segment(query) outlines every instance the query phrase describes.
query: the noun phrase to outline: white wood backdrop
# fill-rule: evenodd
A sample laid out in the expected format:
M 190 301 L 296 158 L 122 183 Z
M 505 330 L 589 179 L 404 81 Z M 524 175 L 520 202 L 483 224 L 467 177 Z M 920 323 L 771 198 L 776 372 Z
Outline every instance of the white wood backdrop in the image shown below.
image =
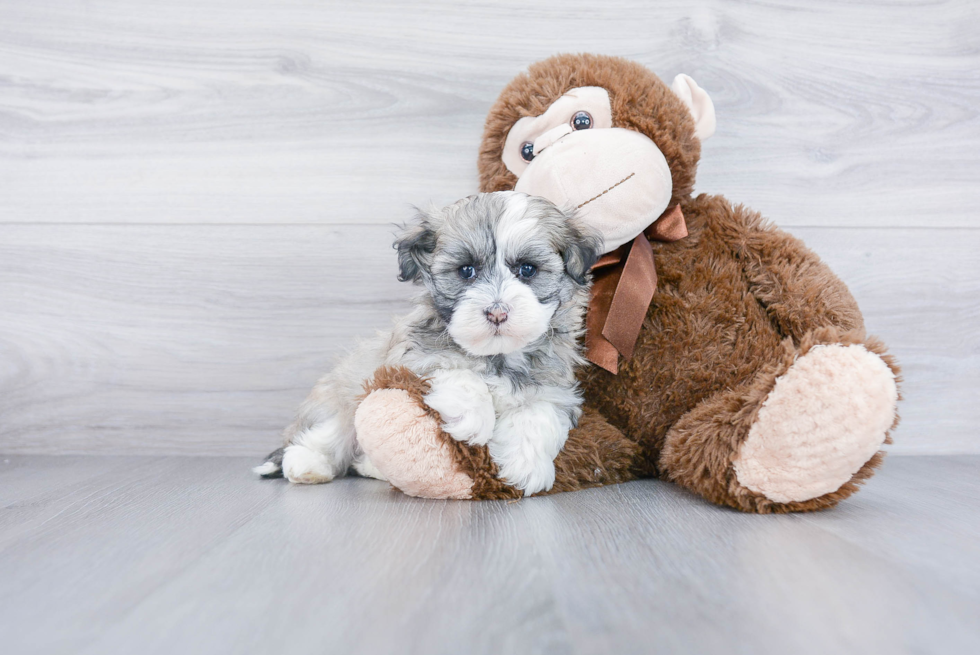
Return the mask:
M 889 343 L 905 368 L 905 396 L 894 454 L 980 452 L 980 218 L 980 2 L 639 1 L 577 2 L 347 2 L 220 0 L 0 1 L 0 451 L 15 453 L 147 453 L 260 454 L 272 446 L 297 403 L 339 350 L 405 308 L 406 289 L 395 281 L 390 225 L 410 217 L 412 204 L 451 201 L 476 189 L 475 159 L 485 113 L 503 85 L 528 64 L 557 52 L 586 51 L 628 56 L 668 78 L 686 71 L 712 94 L 718 113 L 718 133 L 705 144 L 697 188 L 746 203 L 806 240 L 849 284 L 865 310 L 869 328 Z

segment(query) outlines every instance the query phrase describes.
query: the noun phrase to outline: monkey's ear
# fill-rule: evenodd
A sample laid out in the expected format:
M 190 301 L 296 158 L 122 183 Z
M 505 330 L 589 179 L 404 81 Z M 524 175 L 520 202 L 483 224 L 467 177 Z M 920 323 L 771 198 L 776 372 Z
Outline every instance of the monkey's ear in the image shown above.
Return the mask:
M 403 281 L 418 281 L 428 274 L 431 261 L 431 256 L 435 249 L 437 241 L 437 234 L 432 224 L 431 217 L 424 213 L 420 212 L 412 223 L 405 225 L 393 245 L 398 254 L 399 272 L 398 280 Z
M 712 101 L 706 92 L 689 76 L 685 74 L 677 74 L 671 86 L 672 91 L 685 103 L 692 115 L 696 126 L 695 134 L 701 142 L 715 133 L 716 123 L 715 110 Z
M 567 223 L 568 231 L 568 238 L 561 253 L 563 258 L 566 271 L 578 284 L 585 284 L 590 270 L 597 260 L 602 251 L 603 239 L 597 232 L 575 220 L 571 220 Z

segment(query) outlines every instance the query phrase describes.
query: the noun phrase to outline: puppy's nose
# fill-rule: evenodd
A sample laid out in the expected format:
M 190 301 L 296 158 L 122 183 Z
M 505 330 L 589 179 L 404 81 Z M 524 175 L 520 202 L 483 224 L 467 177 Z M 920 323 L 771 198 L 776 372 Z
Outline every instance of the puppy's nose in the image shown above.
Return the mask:
M 500 303 L 496 303 L 485 309 L 486 319 L 495 325 L 499 325 L 503 323 L 507 320 L 508 314 L 506 305 Z

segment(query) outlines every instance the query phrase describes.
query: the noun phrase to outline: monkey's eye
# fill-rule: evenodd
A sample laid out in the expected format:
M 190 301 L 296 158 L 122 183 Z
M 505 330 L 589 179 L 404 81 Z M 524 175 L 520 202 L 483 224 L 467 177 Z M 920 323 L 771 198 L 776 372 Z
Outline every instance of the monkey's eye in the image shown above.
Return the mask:
M 594 123 L 592 117 L 587 111 L 579 111 L 571 118 L 571 125 L 574 130 L 579 130 L 590 129 Z
M 533 143 L 529 142 L 526 142 L 521 145 L 521 156 L 524 161 L 529 162 L 533 160 L 535 156 L 533 152 Z
M 530 279 L 536 274 L 537 268 L 534 264 L 524 263 L 519 266 L 518 271 L 518 277 L 522 279 Z
M 475 278 L 477 273 L 475 267 L 471 265 L 465 265 L 458 268 L 458 273 L 461 278 L 465 280 L 470 280 Z

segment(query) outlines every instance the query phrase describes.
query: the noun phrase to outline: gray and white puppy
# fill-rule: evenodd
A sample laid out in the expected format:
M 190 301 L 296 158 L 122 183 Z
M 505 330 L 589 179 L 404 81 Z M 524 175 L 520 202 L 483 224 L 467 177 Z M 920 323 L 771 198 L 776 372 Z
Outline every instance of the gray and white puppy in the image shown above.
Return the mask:
M 380 366 L 403 366 L 431 380 L 431 389 L 424 401 L 441 415 L 445 432 L 470 444 L 486 444 L 503 480 L 529 494 L 552 488 L 555 476 L 554 461 L 582 412 L 574 368 L 582 362 L 580 341 L 589 294 L 589 271 L 601 248 L 601 238 L 545 200 L 512 191 L 474 195 L 441 210 L 423 212 L 396 240 L 401 279 L 425 286 L 412 313 L 396 321 L 393 331 L 361 345 L 318 383 L 285 433 L 286 445 L 255 470 L 266 478 L 284 475 L 294 483 L 323 483 L 352 469 L 363 475 L 384 479 L 358 446 L 353 417 L 365 383 Z

